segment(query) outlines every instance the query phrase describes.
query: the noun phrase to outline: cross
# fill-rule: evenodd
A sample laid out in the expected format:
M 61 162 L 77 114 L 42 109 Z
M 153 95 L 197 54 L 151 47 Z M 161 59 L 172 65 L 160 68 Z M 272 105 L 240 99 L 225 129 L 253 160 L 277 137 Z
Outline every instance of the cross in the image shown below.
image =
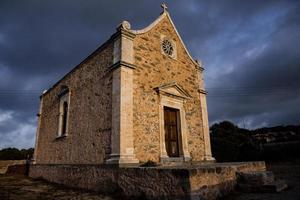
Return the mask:
M 168 7 L 167 6 L 165 3 L 162 3 L 161 6 L 163 8 L 163 12 L 166 12 Z

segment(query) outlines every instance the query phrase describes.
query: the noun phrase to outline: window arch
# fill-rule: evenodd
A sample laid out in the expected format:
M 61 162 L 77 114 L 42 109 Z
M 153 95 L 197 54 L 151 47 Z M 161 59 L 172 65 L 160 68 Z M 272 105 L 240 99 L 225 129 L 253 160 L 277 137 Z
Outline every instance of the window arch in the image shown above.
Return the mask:
M 61 89 L 58 95 L 59 101 L 59 115 L 58 132 L 57 136 L 59 137 L 66 136 L 68 133 L 68 128 L 69 110 L 69 88 L 66 86 L 61 86 Z

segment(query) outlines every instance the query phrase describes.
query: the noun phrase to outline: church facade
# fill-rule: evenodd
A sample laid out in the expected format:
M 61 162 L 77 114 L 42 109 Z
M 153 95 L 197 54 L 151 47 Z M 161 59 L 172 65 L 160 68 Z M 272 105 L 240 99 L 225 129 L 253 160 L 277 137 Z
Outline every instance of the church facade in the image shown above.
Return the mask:
M 142 30 L 132 30 L 129 23 L 125 21 L 119 25 L 116 32 L 100 47 L 49 89 L 41 95 L 34 159 L 35 164 L 121 164 L 146 162 L 150 160 L 159 163 L 174 162 L 207 161 L 213 160 L 211 153 L 206 97 L 203 79 L 203 68 L 201 63 L 193 59 L 189 53 L 175 27 L 166 8 L 154 22 Z

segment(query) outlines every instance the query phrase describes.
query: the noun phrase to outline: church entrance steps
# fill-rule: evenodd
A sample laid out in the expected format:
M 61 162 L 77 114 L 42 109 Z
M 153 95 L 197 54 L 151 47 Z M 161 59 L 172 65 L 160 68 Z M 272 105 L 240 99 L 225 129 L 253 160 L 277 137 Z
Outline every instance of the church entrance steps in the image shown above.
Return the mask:
M 59 165 L 35 164 L 31 166 L 30 175 L 33 178 L 42 178 L 52 182 L 72 187 L 85 189 L 105 194 L 117 195 L 123 199 L 145 198 L 150 199 L 216 199 L 225 195 L 233 191 L 237 184 L 237 173 L 258 172 L 266 171 L 266 167 L 264 162 L 219 163 L 203 163 L 199 162 L 195 163 L 192 162 L 179 165 L 148 167 L 134 166 L 100 165 Z
M 275 176 L 274 176 L 273 172 L 269 171 L 254 171 L 250 172 L 238 172 L 237 175 L 237 183 L 238 189 L 244 192 L 280 192 L 284 190 L 288 187 L 286 183 L 282 180 L 276 180 Z

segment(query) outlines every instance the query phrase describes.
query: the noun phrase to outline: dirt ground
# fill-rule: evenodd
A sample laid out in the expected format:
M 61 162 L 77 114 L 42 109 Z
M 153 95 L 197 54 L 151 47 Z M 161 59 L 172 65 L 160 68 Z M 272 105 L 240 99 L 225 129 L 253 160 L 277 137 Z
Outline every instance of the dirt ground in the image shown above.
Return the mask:
M 67 188 L 56 184 L 52 184 L 42 180 L 35 180 L 21 176 L 0 175 L 0 200 L 69 200 L 113 200 L 112 198 L 95 193 L 73 189 Z M 280 193 L 264 193 L 260 194 L 254 193 L 241 193 L 237 192 L 233 194 L 221 199 L 226 200 L 296 200 L 300 200 L 300 163 L 273 163 L 268 165 L 268 169 L 274 172 L 275 176 L 286 181 L 289 186 L 287 190 Z
M 102 195 L 95 193 L 78 190 L 66 188 L 62 186 L 56 184 L 52 184 L 47 182 L 43 180 L 35 180 L 22 176 L 0 175 L 0 200 L 112 200 L 112 198 L 106 197 Z

